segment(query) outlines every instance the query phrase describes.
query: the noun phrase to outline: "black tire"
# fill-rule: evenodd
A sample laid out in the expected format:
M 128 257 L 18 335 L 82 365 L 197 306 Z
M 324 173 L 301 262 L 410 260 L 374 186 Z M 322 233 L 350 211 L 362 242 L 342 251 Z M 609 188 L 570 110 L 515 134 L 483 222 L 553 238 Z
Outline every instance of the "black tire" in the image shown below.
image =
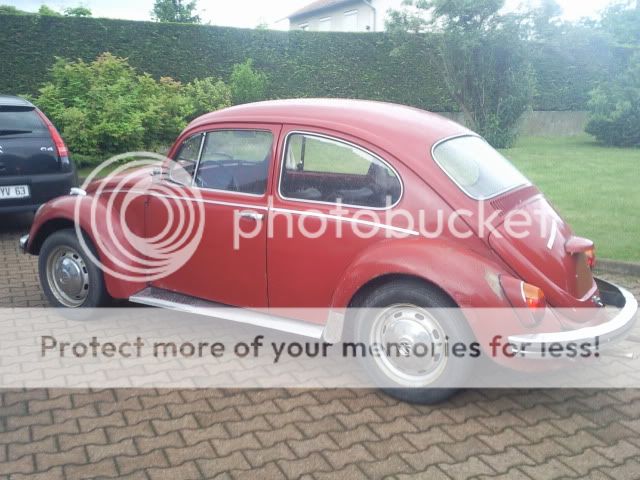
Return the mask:
M 103 273 L 97 265 L 92 262 L 76 236 L 75 229 L 70 228 L 56 231 L 46 238 L 40 250 L 38 262 L 39 278 L 41 286 L 51 306 L 59 308 L 96 308 L 109 306 L 112 300 L 107 291 L 105 284 Z M 54 292 L 48 278 L 47 270 L 50 257 L 65 249 L 68 249 L 78 254 L 73 256 L 81 263 L 86 280 L 86 293 L 82 293 L 82 298 L 77 298 L 78 305 L 69 305 Z M 84 240 L 94 256 L 98 258 L 95 248 L 89 238 L 85 235 Z
M 474 336 L 456 305 L 449 297 L 437 289 L 421 282 L 408 279 L 390 281 L 372 290 L 352 306 L 356 307 L 353 322 L 353 340 L 364 342 L 370 341 L 375 320 L 367 309 L 383 309 L 396 305 L 414 306 L 426 309 L 447 309 L 445 310 L 429 310 L 450 342 L 463 342 L 469 346 L 474 340 Z M 404 387 L 384 371 L 379 362 L 369 356 L 360 361 L 375 384 L 388 394 L 403 401 L 419 404 L 435 404 L 445 401 L 461 389 L 451 388 L 451 384 L 457 386 L 463 385 L 471 372 L 471 363 L 474 359 L 449 356 L 437 378 L 426 387 Z M 399 385 L 394 387 L 389 385 Z

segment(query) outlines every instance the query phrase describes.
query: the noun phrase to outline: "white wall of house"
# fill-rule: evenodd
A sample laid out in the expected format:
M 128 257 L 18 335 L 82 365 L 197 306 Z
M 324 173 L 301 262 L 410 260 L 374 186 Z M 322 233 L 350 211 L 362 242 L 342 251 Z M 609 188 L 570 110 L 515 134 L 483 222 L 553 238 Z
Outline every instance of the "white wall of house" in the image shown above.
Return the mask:
M 360 0 L 317 12 L 313 12 L 304 16 L 290 18 L 290 30 L 329 31 L 349 31 L 353 32 L 384 31 L 386 15 L 389 9 L 401 9 L 402 0 L 372 0 L 368 2 Z

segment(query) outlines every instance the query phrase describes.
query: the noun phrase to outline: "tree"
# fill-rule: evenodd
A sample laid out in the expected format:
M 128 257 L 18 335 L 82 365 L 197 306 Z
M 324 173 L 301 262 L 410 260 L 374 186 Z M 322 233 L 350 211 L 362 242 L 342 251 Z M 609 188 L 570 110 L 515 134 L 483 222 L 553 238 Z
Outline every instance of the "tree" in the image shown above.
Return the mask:
M 42 4 L 44 5 L 41 5 L 38 11 L 38 14 L 44 16 L 57 16 L 57 17 L 61 16 L 61 14 L 46 5 Z
M 626 72 L 611 81 L 601 83 L 591 94 L 591 98 L 589 103 L 590 115 L 586 128 L 586 132 L 594 135 L 599 142 L 607 145 L 623 147 L 640 147 L 640 53 L 636 53 L 632 58 Z
M 468 125 L 497 147 L 511 146 L 517 135 L 518 122 L 524 112 L 530 107 L 535 89 L 535 76 L 528 58 L 525 40 L 530 34 L 527 24 L 527 15 L 505 14 L 500 13 L 505 0 L 407 0 L 405 9 L 391 14 L 388 24 L 390 30 L 402 44 L 408 32 L 421 33 L 437 30 L 444 83 L 464 115 Z
M 200 16 L 195 13 L 196 9 L 196 0 L 156 0 L 152 12 L 152 17 L 155 21 L 160 22 L 187 23 L 193 23 L 200 24 L 201 20 Z
M 27 15 L 31 13 L 24 11 L 20 10 L 13 6 L 7 5 L 0 5 L 0 15 Z
M 640 0 L 635 5 L 635 9 L 632 1 L 627 0 L 620 3 L 615 3 L 611 5 L 604 11 L 601 22 L 601 25 L 605 32 L 609 34 L 615 43 L 620 46 L 633 48 L 636 49 L 640 48 Z
M 252 59 L 247 59 L 244 63 L 234 65 L 230 79 L 230 83 L 232 95 L 232 100 L 234 104 L 241 104 L 264 100 L 265 92 L 268 80 L 267 75 L 254 69 Z
M 81 17 L 91 17 L 92 13 L 90 9 L 86 7 L 80 6 L 76 7 L 69 7 L 64 10 L 64 16 Z

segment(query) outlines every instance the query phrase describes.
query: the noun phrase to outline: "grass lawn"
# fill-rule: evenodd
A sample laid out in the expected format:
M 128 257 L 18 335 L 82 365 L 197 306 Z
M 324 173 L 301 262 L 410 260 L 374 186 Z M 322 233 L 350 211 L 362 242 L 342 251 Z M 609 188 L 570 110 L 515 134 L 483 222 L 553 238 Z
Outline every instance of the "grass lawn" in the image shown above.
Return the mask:
M 598 257 L 603 258 L 640 262 L 640 149 L 624 149 L 603 147 L 596 144 L 591 137 L 585 135 L 576 137 L 531 137 L 521 138 L 515 147 L 501 151 L 509 159 L 540 188 L 578 235 L 594 240 Z

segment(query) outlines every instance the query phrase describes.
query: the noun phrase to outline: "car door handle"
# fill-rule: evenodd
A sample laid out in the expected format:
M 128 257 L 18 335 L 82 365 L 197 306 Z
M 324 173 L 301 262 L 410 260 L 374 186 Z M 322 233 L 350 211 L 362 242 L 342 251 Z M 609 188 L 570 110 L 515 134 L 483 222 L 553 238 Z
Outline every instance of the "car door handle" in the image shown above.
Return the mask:
M 243 211 L 239 213 L 240 218 L 244 218 L 251 219 L 256 221 L 260 221 L 264 218 L 264 214 L 254 212 L 250 211 Z

